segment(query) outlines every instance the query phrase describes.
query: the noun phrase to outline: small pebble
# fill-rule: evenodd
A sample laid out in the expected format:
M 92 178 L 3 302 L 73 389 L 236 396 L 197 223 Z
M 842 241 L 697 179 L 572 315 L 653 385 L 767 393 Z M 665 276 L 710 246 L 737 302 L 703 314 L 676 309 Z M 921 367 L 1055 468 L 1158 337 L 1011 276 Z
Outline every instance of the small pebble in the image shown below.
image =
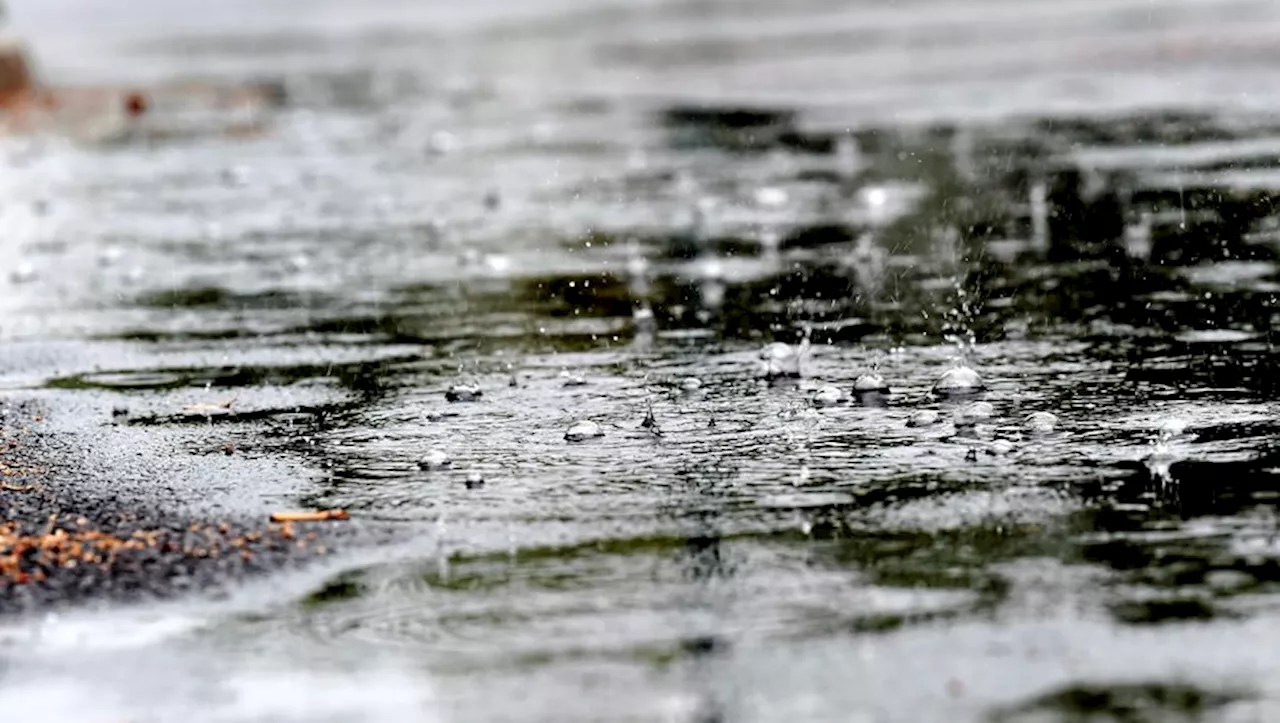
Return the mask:
M 476 489 L 484 486 L 485 481 L 482 475 L 478 472 L 469 472 L 464 483 L 467 489 Z
M 968 366 L 959 366 L 947 370 L 934 385 L 933 392 L 940 395 L 959 395 L 970 394 L 984 391 L 986 387 L 982 379 L 978 373 Z
M 846 397 L 843 391 L 838 387 L 831 385 L 827 385 L 822 387 L 815 392 L 812 399 L 814 405 L 820 407 L 832 406 L 837 405 L 844 401 Z
M 953 415 L 953 423 L 958 427 L 964 427 L 973 426 L 990 420 L 994 414 L 994 407 L 989 403 L 980 401 L 971 403 L 956 411 Z
M 1058 422 L 1057 416 L 1051 413 L 1042 411 L 1038 411 L 1030 414 L 1024 418 L 1023 423 L 1027 431 L 1033 434 L 1048 434 L 1054 432 Z
M 578 442 L 603 437 L 604 433 L 598 424 L 589 420 L 585 420 L 576 423 L 569 428 L 565 435 L 566 440 L 572 442 Z
M 700 389 L 702 386 L 702 382 L 698 379 L 694 377 L 689 377 L 681 380 L 681 388 L 685 391 L 694 391 Z
M 455 385 L 446 392 L 446 400 L 450 402 L 473 402 L 478 400 L 482 395 L 482 391 L 478 385 Z
M 431 470 L 443 468 L 448 466 L 452 463 L 449 457 L 443 450 L 432 450 L 422 459 L 418 461 L 419 468 L 423 470 Z
M 922 427 L 934 425 L 939 421 L 940 416 L 938 412 L 934 410 L 917 410 L 910 415 L 906 423 L 907 427 Z
M 878 393 L 886 394 L 890 392 L 889 388 L 881 375 L 872 373 L 861 375 L 855 379 L 853 388 L 855 393 L 859 394 Z

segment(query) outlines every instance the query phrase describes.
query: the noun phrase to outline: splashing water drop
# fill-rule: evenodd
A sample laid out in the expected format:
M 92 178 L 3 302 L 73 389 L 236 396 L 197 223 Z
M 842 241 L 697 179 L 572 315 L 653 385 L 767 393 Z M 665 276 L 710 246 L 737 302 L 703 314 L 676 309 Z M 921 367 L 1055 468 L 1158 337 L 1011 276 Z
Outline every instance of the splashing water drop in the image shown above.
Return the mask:
M 981 392 L 986 389 L 984 381 L 976 371 L 965 365 L 960 365 L 947 370 L 933 386 L 932 391 L 935 395 L 948 396 L 957 396 Z

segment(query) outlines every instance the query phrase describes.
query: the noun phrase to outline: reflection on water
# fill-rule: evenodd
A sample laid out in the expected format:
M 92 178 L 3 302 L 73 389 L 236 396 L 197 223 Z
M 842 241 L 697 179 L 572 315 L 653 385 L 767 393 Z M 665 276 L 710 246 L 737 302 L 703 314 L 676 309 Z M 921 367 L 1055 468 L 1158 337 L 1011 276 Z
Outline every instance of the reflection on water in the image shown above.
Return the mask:
M 926 124 L 889 123 L 869 112 L 852 129 L 825 122 L 822 109 L 779 102 L 778 68 L 836 67 L 843 35 L 813 35 L 834 14 L 867 38 L 930 35 L 895 9 L 850 10 L 810 1 L 783 22 L 760 46 L 742 43 L 756 25 L 720 18 L 701 39 L 679 30 L 705 3 L 615 11 L 657 32 L 650 44 L 626 36 L 611 11 L 563 15 L 470 38 L 496 79 L 549 75 L 545 98 L 502 83 L 465 82 L 403 61 L 413 33 L 361 46 L 369 67 L 332 73 L 245 51 L 285 75 L 293 98 L 268 137 L 83 149 L 27 140 L 6 145 L 1 249 L 18 263 L 0 278 L 0 384 L 48 403 L 55 436 L 77 450 L 90 489 L 112 496 L 115 470 L 127 469 L 134 489 L 164 478 L 164 501 L 193 508 L 342 507 L 410 547 L 341 558 L 283 583 L 252 581 L 230 599 L 149 611 L 164 629 L 124 655 L 148 666 L 149 682 L 113 673 L 104 617 L 45 619 L 38 641 L 16 623 L 2 650 L 5 710 L 56 689 L 70 702 L 57 720 L 92 711 L 133 720 L 403 720 L 411 709 L 427 720 L 1255 720 L 1278 708 L 1277 660 L 1255 642 L 1275 635 L 1277 579 L 1273 308 L 1280 281 L 1274 208 L 1276 125 L 1256 114 L 1202 110 L 1030 115 L 993 124 L 928 109 Z M 611 75 L 634 66 L 653 84 L 674 66 L 689 74 L 663 103 L 603 92 Z M 580 23 L 598 23 L 597 72 L 548 50 Z M 759 104 L 710 92 L 706 78 L 766 68 Z M 773 341 L 797 346 L 801 377 L 760 378 L 760 349 Z M 933 393 L 938 378 L 961 362 L 980 371 L 987 390 L 957 399 Z M 177 55 L 162 41 L 142 48 L 176 68 L 231 52 L 213 36 Z M 970 74 L 1003 64 L 995 40 L 970 47 Z M 532 47 L 561 68 L 525 68 L 498 49 Z M 344 44 L 342 35 L 277 47 L 286 59 Z M 1115 18 L 1094 10 L 1072 20 L 1077 41 Z M 575 72 L 586 76 L 573 103 L 552 90 Z M 992 37 L 1005 38 L 1009 21 L 982 3 Z M 1153 27 L 1192 21 L 1142 8 Z M 565 432 L 584 421 L 601 431 L 569 443 Z M 60 633 L 79 640 L 80 654 L 57 645 Z M 1040 63 L 1070 49 L 1050 42 Z

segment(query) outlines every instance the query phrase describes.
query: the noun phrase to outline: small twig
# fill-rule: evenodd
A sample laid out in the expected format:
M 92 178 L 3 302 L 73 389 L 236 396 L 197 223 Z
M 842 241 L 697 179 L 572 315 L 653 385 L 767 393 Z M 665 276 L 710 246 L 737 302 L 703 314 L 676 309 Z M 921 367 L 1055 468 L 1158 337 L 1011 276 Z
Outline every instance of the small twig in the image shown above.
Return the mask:
M 40 485 L 15 485 L 4 483 L 0 483 L 0 490 L 12 492 L 27 492 L 39 489 Z

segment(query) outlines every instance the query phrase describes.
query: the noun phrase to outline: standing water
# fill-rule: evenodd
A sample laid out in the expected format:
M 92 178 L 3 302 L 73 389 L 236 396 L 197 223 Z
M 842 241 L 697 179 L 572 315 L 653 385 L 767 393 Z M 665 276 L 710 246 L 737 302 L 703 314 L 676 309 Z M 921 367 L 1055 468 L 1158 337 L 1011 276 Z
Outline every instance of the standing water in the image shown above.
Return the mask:
M 154 596 L 66 591 L 67 605 L 6 579 L 0 595 L 0 706 L 15 721 L 897 721 L 1272 720 L 1280 717 L 1280 658 L 1264 643 L 1280 633 L 1276 373 L 1270 330 L 1280 278 L 1273 194 L 1278 192 L 1273 46 L 1280 8 L 1254 0 L 1007 3 L 702 0 L 408 2 L 10 0 L 13 31 L 29 37 L 47 80 L 76 83 L 278 82 L 286 101 L 255 133 L 227 133 L 205 116 L 158 110 L 142 131 L 113 118 L 88 146 L 49 135 L 0 141 L 0 385 L 10 420 L 34 402 L 45 452 L 70 494 L 202 519 L 257 519 L 279 509 L 347 510 L 356 535 L 294 566 L 210 585 L 192 569 Z M 18 511 L 22 487 L 7 485 L 0 500 Z

